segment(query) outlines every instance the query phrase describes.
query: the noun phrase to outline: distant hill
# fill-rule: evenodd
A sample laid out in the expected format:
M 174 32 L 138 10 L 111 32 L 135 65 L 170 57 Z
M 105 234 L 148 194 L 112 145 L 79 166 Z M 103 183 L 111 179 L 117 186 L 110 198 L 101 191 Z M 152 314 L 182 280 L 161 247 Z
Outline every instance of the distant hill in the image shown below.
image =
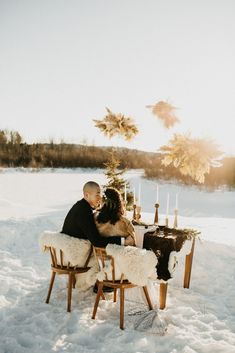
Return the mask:
M 16 145 L 12 145 L 8 144 L 3 146 L 0 145 L 0 165 L 7 167 L 17 167 L 21 166 L 26 167 L 34 167 L 38 168 L 49 167 L 55 168 L 60 167 L 68 168 L 83 167 L 95 168 L 99 167 L 103 168 L 113 148 L 111 147 L 91 146 L 76 144 L 69 144 L 65 143 L 59 144 L 49 143 L 42 143 L 30 144 L 23 143 Z M 157 158 L 158 154 L 125 148 L 114 148 L 121 163 L 120 167 L 132 169 L 145 168 L 146 165 L 152 165 L 153 161 Z

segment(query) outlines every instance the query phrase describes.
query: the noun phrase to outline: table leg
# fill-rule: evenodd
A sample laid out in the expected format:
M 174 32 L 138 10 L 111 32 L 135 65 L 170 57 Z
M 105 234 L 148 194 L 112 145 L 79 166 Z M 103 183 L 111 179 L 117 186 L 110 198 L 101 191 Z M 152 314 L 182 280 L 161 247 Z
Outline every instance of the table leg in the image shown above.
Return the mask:
M 167 291 L 168 283 L 160 283 L 159 298 L 159 307 L 160 309 L 164 309 L 166 305 L 166 301 Z
M 195 236 L 192 243 L 191 251 L 187 256 L 186 254 L 185 260 L 185 264 L 184 281 L 184 288 L 189 288 L 190 284 L 191 273 L 192 267 L 193 258 L 195 245 Z

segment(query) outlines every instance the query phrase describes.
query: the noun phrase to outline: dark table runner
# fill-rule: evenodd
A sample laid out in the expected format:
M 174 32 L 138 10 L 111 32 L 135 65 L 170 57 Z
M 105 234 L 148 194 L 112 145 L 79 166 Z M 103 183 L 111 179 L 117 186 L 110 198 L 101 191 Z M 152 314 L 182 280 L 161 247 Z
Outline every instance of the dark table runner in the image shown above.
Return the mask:
M 182 248 L 185 241 L 186 241 L 187 237 L 186 235 L 178 234 L 161 234 L 153 232 L 146 232 L 144 235 L 143 248 L 148 250 L 152 250 L 156 255 L 158 259 L 158 263 L 156 267 L 158 279 L 162 279 L 162 280 L 166 281 L 172 277 L 168 269 L 168 265 L 170 253 L 173 251 L 179 252 Z

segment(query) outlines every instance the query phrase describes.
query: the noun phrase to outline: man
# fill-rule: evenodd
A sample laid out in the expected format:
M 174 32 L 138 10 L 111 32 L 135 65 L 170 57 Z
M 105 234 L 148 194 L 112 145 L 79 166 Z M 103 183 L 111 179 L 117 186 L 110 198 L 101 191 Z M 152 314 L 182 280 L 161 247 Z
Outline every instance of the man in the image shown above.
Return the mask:
M 102 237 L 99 233 L 96 226 L 93 215 L 93 211 L 100 205 L 101 199 L 101 192 L 100 187 L 97 183 L 93 181 L 89 181 L 84 185 L 83 189 L 83 193 L 84 197 L 75 204 L 72 207 L 66 216 L 62 230 L 62 233 L 75 237 L 83 239 L 88 239 L 94 246 L 101 247 L 105 247 L 109 243 L 114 243 L 120 245 L 134 245 L 134 239 L 130 236 L 125 238 L 118 235 L 113 237 Z

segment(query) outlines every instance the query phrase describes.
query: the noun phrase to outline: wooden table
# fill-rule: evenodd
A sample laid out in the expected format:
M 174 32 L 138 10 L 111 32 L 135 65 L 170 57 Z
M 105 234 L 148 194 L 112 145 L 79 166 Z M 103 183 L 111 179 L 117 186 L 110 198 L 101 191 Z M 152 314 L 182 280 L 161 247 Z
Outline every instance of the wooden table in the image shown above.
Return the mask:
M 185 263 L 184 280 L 184 285 L 183 283 L 184 288 L 189 288 L 190 284 L 191 275 L 193 259 L 195 247 L 195 238 L 194 236 L 192 240 L 192 244 L 191 248 L 190 253 L 185 256 Z
M 184 288 L 189 288 L 190 286 L 191 275 L 192 269 L 193 259 L 195 247 L 195 237 L 192 237 L 191 240 L 186 240 L 181 250 L 182 250 L 185 245 L 185 243 L 189 241 L 191 242 L 189 251 L 185 256 L 184 276 L 183 285 Z M 146 247 L 144 243 L 146 243 L 145 240 L 146 235 L 145 234 L 150 231 L 155 229 L 155 227 L 148 227 L 147 230 L 145 226 L 135 225 L 134 228 L 135 228 L 137 247 L 143 248 L 143 246 Z M 159 300 L 159 305 L 160 309 L 164 309 L 166 305 L 166 299 L 168 282 L 166 281 L 161 281 L 160 283 Z M 152 234 L 153 244 L 155 240 L 155 246 L 156 244 L 156 239 L 158 242 L 161 238 L 164 239 L 164 235 L 163 237 L 160 237 L 156 234 Z M 148 240 L 148 244 L 147 249 L 151 249 L 151 244 L 150 245 Z M 147 234 L 149 235 L 147 236 L 151 238 L 151 234 Z M 150 240 L 150 243 L 152 239 L 147 239 Z M 155 238 L 157 237 L 158 239 Z M 154 243 L 153 246 L 154 248 Z

